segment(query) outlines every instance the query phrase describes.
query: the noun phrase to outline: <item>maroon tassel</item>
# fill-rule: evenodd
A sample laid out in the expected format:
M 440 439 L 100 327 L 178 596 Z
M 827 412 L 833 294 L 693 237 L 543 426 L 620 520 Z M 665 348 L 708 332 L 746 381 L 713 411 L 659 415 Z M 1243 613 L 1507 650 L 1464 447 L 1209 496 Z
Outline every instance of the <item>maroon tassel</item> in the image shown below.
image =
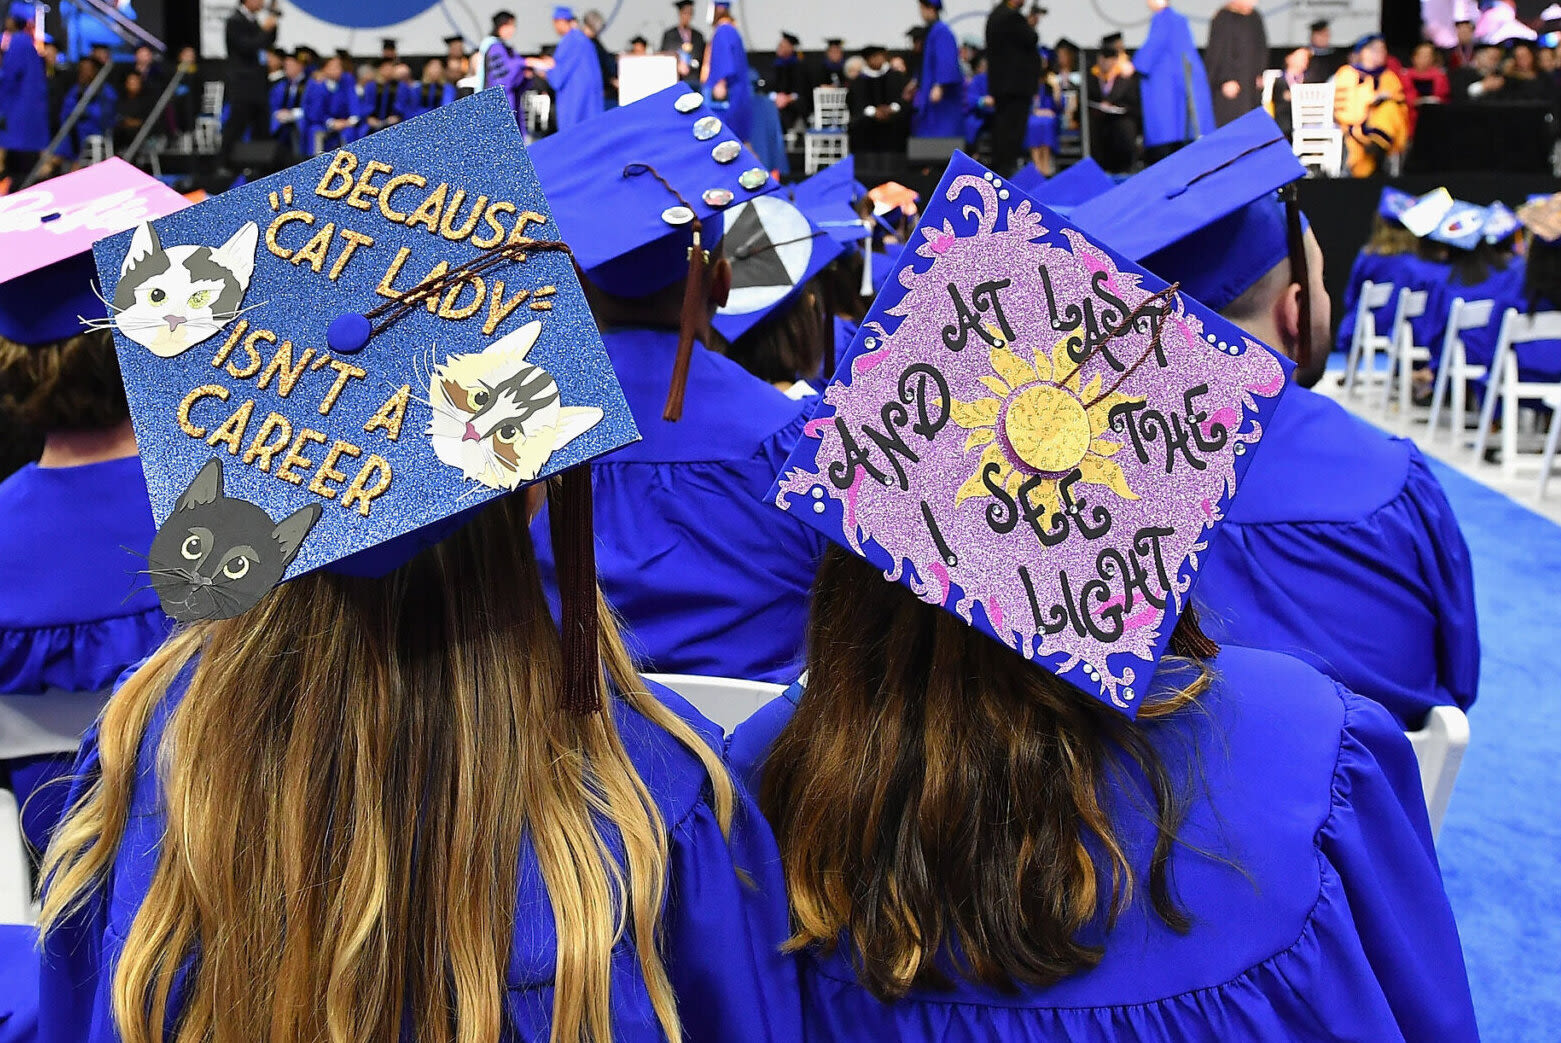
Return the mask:
M 1305 246 L 1303 226 L 1296 185 L 1292 183 L 1283 190 L 1287 227 L 1287 237 L 1292 281 L 1298 285 L 1298 331 L 1295 363 L 1303 372 L 1310 366 L 1313 352 L 1312 337 L 1310 281 Z
M 688 375 L 696 333 L 703 332 L 707 321 L 705 282 L 707 260 L 702 245 L 702 223 L 696 219 L 692 225 L 693 241 L 689 253 L 689 264 L 680 319 L 679 338 L 672 376 L 662 418 L 671 423 L 680 420 L 683 409 Z
M 590 465 L 586 464 L 564 471 L 557 482 L 549 485 L 551 539 L 554 549 L 561 606 L 561 642 L 563 666 L 562 708 L 574 715 L 587 715 L 601 710 L 601 681 L 598 604 L 594 550 L 593 503 Z
M 1198 612 L 1190 601 L 1185 606 L 1177 621 L 1169 642 L 1169 648 L 1172 654 L 1185 658 L 1204 660 L 1212 659 L 1220 653 L 1220 646 L 1201 630 Z

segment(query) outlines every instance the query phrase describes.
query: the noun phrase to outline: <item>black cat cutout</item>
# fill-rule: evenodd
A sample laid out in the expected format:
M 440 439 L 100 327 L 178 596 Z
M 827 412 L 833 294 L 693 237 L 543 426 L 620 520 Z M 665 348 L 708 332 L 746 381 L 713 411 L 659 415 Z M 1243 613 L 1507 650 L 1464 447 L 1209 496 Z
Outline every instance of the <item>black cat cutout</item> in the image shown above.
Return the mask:
M 306 505 L 277 524 L 256 504 L 225 496 L 222 461 L 214 457 L 203 466 L 158 531 L 149 554 L 151 583 L 165 612 L 178 622 L 227 619 L 244 613 L 281 580 L 302 543 L 323 512 L 319 503 Z

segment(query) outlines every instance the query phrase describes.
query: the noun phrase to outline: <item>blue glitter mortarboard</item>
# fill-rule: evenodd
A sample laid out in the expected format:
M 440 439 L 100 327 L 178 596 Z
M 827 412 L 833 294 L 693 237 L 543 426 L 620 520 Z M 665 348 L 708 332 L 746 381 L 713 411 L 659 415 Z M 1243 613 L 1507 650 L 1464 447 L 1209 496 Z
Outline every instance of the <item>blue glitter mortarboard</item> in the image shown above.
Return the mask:
M 163 527 L 213 458 L 222 463 L 220 492 L 280 520 L 312 508 L 319 518 L 296 546 L 283 579 L 323 567 L 354 574 L 381 575 L 453 530 L 474 507 L 637 440 L 638 435 L 503 92 L 490 90 L 379 132 L 343 148 L 96 244 L 104 294 L 115 306 L 115 337 L 156 521 Z

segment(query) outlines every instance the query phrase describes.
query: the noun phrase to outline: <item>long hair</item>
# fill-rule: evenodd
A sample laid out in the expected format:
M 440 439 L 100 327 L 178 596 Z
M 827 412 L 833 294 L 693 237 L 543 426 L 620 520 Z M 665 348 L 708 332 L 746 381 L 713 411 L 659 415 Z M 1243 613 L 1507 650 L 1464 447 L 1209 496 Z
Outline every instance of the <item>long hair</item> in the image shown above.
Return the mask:
M 110 332 L 94 329 L 48 345 L 23 345 L 0 336 L 0 409 L 16 424 L 42 431 L 104 430 L 116 427 L 129 418 L 129 409 Z
M 791 947 L 831 950 L 847 935 L 860 981 L 878 998 L 892 1001 L 913 988 L 947 988 L 951 973 L 989 986 L 1048 985 L 1098 962 L 1104 949 L 1079 940 L 1079 931 L 1100 916 L 1108 927 L 1133 894 L 1136 872 L 1114 825 L 1109 791 L 1112 780 L 1141 779 L 1156 836 L 1146 884 L 1154 912 L 1173 929 L 1185 930 L 1191 922 L 1174 897 L 1168 866 L 1185 803 L 1148 739 L 1148 726 L 1123 717 L 914 594 L 840 548 L 827 551 L 814 586 L 806 693 L 766 760 L 760 802 L 780 845 L 795 922 Z M 1210 672 L 1197 660 L 1160 667 L 1185 673 L 1188 683 L 1173 696 L 1140 708 L 1140 723 L 1160 719 L 1191 703 L 1211 682 Z
M 193 626 L 172 638 L 111 698 L 99 728 L 101 771 L 63 823 L 44 861 L 43 933 L 62 926 L 102 883 L 123 837 L 147 723 L 181 670 L 198 657 L 186 696 L 172 714 L 156 754 L 168 825 L 150 887 L 129 931 L 111 983 L 115 1023 L 125 1043 L 161 1041 L 174 979 L 193 956 L 174 1037 L 178 1042 L 396 1040 L 408 1024 L 418 1043 L 489 1043 L 501 1034 L 522 838 L 534 846 L 558 930 L 552 1040 L 611 1039 L 610 966 L 614 944 L 631 934 L 657 1017 L 671 1040 L 682 1038 L 675 1001 L 656 941 L 668 859 L 666 827 L 620 741 L 610 709 L 581 717 L 558 709 L 562 656 L 530 547 L 523 495 L 496 501 L 462 530 L 382 580 L 356 579 L 316 572 L 283 585 L 242 618 Z M 726 830 L 733 807 L 732 786 L 719 761 L 689 727 L 644 691 L 604 607 L 601 652 L 612 692 L 696 753 L 709 773 L 718 820 Z M 605 826 L 622 836 L 623 862 L 608 854 Z
M 1374 217 L 1370 238 L 1364 248 L 1364 252 L 1378 256 L 1395 256 L 1415 252 L 1418 241 L 1414 234 L 1397 222 L 1387 220 L 1379 214 Z
M 1503 248 L 1486 243 L 1482 240 L 1469 250 L 1452 251 L 1450 263 L 1456 283 L 1466 287 L 1476 286 L 1488 279 L 1494 272 L 1506 271 L 1511 256 Z
M 1524 276 L 1524 299 L 1529 314 L 1561 306 L 1561 243 L 1548 242 L 1536 236 L 1530 236 L 1527 245 Z
M 794 299 L 773 315 L 729 343 L 726 354 L 754 376 L 769 383 L 776 384 L 815 379 L 820 375 L 826 348 L 826 338 L 833 339 L 833 325 L 816 280 L 802 285 Z

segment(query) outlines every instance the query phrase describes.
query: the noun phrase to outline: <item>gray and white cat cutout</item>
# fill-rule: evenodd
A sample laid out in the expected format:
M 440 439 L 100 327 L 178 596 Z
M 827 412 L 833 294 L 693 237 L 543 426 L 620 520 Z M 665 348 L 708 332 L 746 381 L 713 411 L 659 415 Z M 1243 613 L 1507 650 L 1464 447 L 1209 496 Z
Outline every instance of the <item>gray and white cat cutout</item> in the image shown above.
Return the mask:
M 182 245 L 164 248 L 151 224 L 144 223 L 136 227 L 111 304 L 111 325 L 130 340 L 147 348 L 158 358 L 172 358 L 214 336 L 239 314 L 254 270 L 259 231 L 257 223 L 248 222 L 220 246 Z
M 433 415 L 427 433 L 438 459 L 461 470 L 464 477 L 494 489 L 511 490 L 536 479 L 552 455 L 602 421 L 604 413 L 597 407 L 562 407 L 558 385 L 547 371 L 524 360 L 541 332 L 541 323 L 534 321 L 493 342 L 481 352 L 450 355 L 433 369 L 429 383 L 429 402 Z

